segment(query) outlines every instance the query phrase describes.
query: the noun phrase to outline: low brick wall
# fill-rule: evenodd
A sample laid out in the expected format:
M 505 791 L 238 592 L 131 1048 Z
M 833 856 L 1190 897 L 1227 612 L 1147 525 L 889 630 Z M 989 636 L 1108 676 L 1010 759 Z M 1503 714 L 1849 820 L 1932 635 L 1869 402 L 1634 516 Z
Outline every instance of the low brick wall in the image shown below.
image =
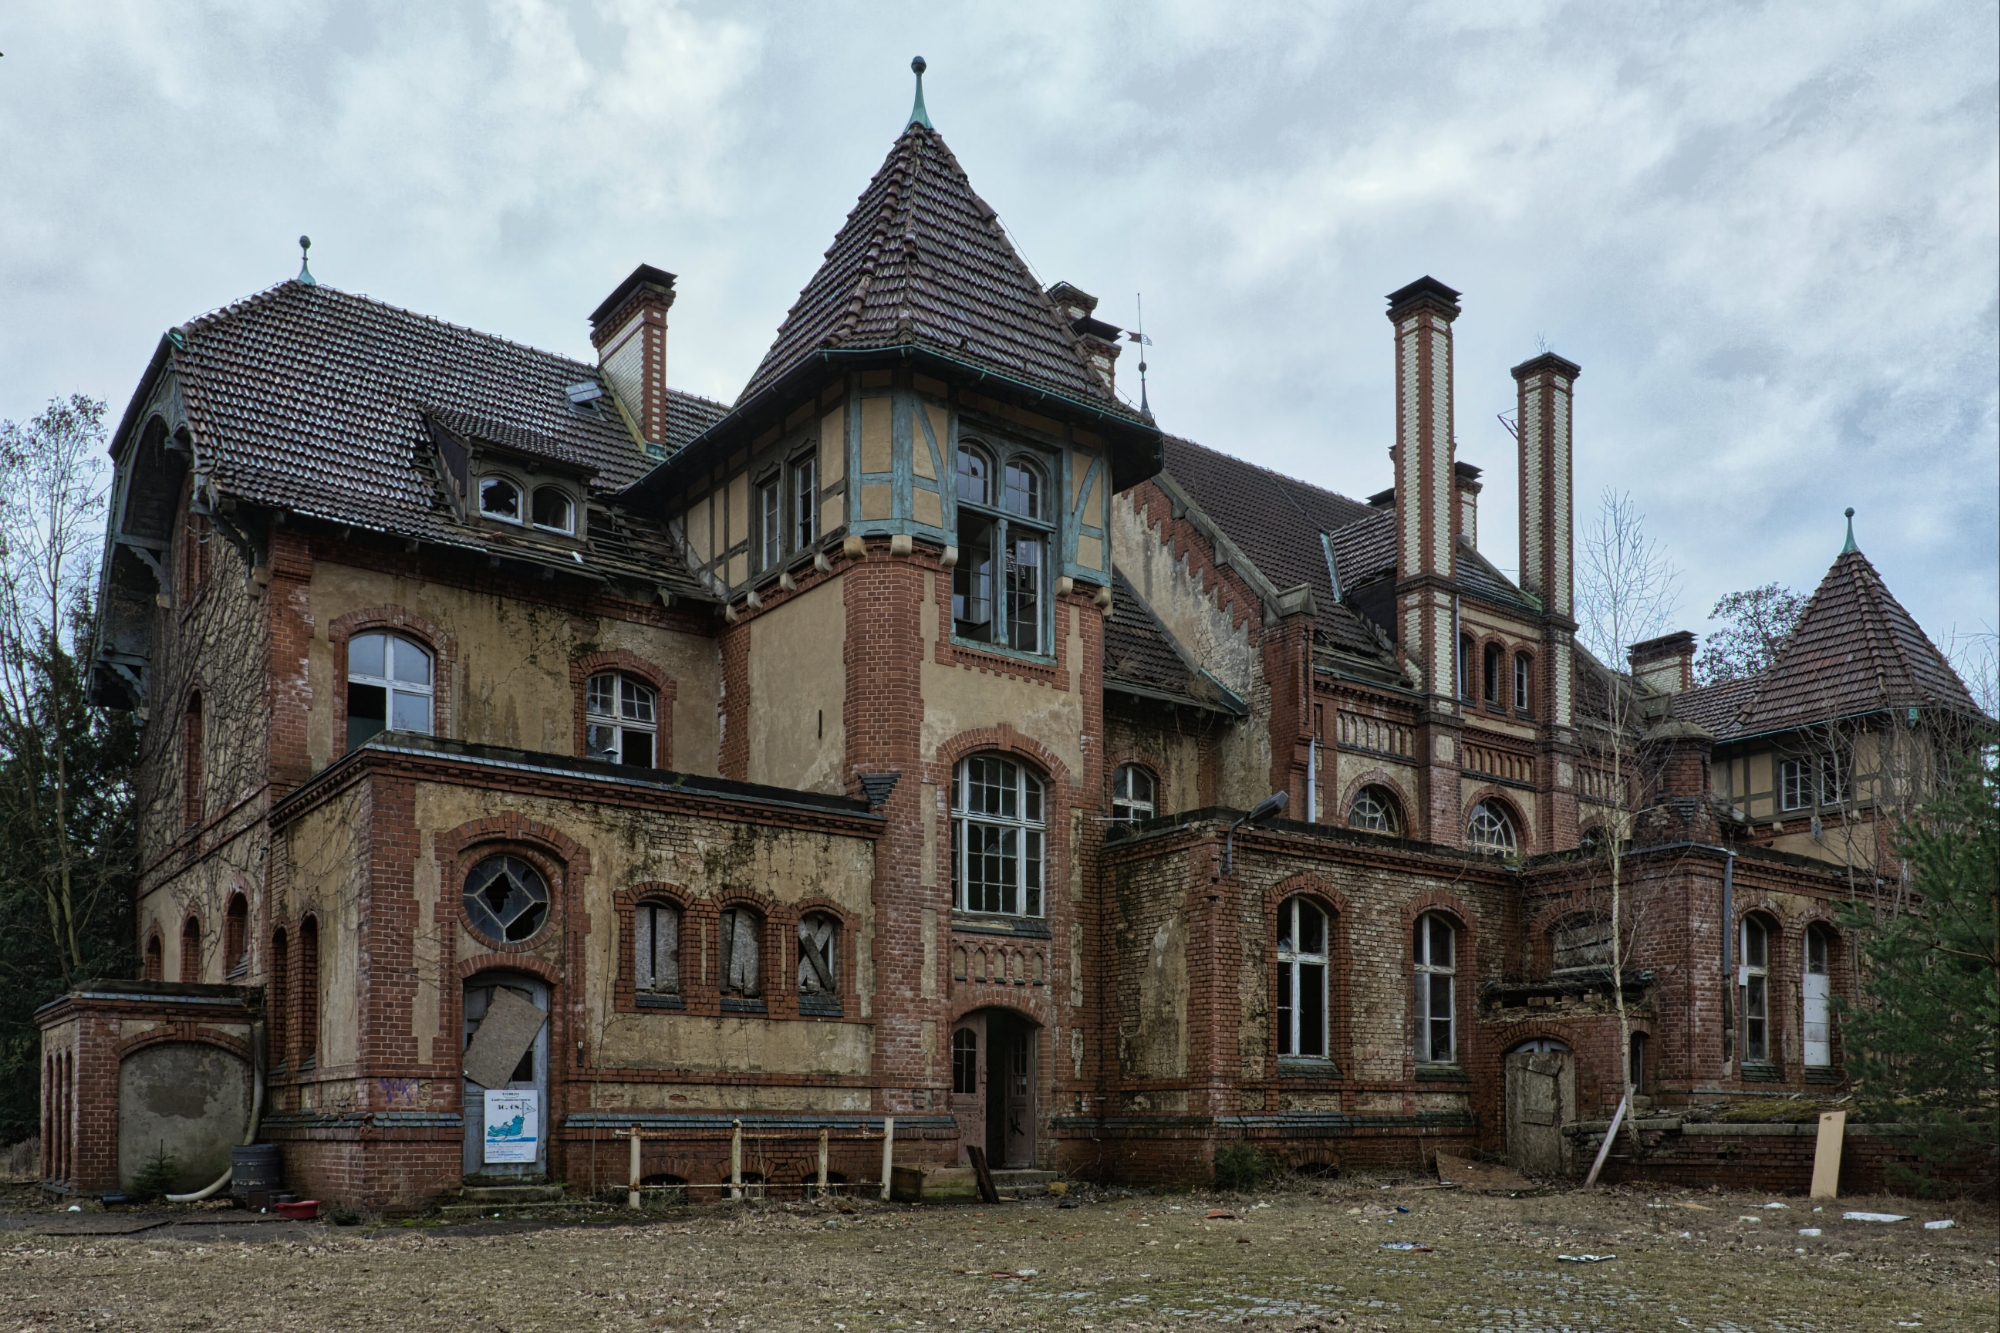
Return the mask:
M 1809 1193 L 1817 1142 L 1818 1124 L 1687 1123 L 1674 1116 L 1636 1121 L 1643 1150 L 1635 1155 L 1629 1136 L 1622 1126 L 1599 1178 L 1607 1183 L 1646 1182 L 1696 1187 L 1716 1186 L 1782 1194 Z M 1896 1188 L 1887 1166 L 1892 1162 L 1910 1164 L 1916 1160 L 1900 1125 L 1846 1125 L 1838 1188 L 1843 1195 L 1891 1192 Z M 1608 1125 L 1603 1121 L 1572 1124 L 1563 1131 L 1577 1141 L 1575 1157 L 1580 1175 L 1588 1170 Z

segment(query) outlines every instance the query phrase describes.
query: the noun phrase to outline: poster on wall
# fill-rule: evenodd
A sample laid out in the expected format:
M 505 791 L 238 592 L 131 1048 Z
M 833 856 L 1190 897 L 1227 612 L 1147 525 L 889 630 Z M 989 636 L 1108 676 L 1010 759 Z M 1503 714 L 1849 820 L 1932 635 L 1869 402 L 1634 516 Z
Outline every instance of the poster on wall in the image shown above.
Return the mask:
M 533 1164 L 538 1158 L 540 1119 L 538 1090 L 520 1090 L 488 1089 L 484 1095 L 485 1139 L 483 1161 L 487 1164 L 523 1163 Z

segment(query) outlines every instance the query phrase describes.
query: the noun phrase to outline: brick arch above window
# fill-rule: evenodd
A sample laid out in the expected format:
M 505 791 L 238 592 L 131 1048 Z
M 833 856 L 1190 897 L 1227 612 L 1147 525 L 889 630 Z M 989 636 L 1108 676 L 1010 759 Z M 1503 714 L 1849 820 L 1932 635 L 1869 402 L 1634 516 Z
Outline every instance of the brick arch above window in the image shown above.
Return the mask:
M 527 950 L 543 947 L 567 923 L 579 932 L 588 932 L 590 922 L 580 897 L 590 872 L 591 859 L 588 850 L 555 828 L 510 811 L 468 822 L 434 836 L 433 842 L 443 892 L 447 893 L 457 920 L 483 948 L 499 954 L 525 957 Z M 473 930 L 463 902 L 465 876 L 488 855 L 517 855 L 537 869 L 549 889 L 550 908 L 547 919 L 530 939 L 513 942 L 495 941 Z
M 455 736 L 454 687 L 459 650 L 454 636 L 442 627 L 397 605 L 382 605 L 349 611 L 327 623 L 327 639 L 332 649 L 333 684 L 332 733 L 338 755 L 346 752 L 347 718 L 348 644 L 354 636 L 372 632 L 399 634 L 427 648 L 432 653 L 432 734 L 441 737 Z
M 619 672 L 638 679 L 654 690 L 656 697 L 656 737 L 655 768 L 672 768 L 673 705 L 677 695 L 677 681 L 657 664 L 627 650 L 619 649 L 591 654 L 573 661 L 570 670 L 573 699 L 573 753 L 579 758 L 586 757 L 586 687 L 592 676 L 607 672 Z
M 942 769 L 947 783 L 960 760 L 979 753 L 998 753 L 1026 763 L 1037 769 L 1047 783 L 1069 785 L 1072 780 L 1069 767 L 1046 746 L 1003 722 L 994 727 L 972 729 L 958 734 L 941 743 L 936 752 L 936 763 Z
M 142 1049 L 158 1045 L 190 1043 L 214 1046 L 237 1056 L 247 1063 L 253 1060 L 250 1044 L 243 1039 L 194 1022 L 177 1021 L 119 1040 L 113 1048 L 114 1059 L 120 1062 Z
M 1465 798 L 1462 807 L 1459 832 L 1461 837 L 1467 837 L 1473 812 L 1480 804 L 1485 803 L 1502 811 L 1511 825 L 1514 837 L 1514 855 L 1524 857 L 1530 854 L 1531 828 L 1519 804 L 1505 789 L 1495 784 L 1488 784 L 1477 788 Z
M 528 973 L 553 988 L 562 985 L 562 971 L 539 957 L 499 952 L 486 952 L 467 956 L 454 964 L 454 976 L 462 983 L 483 971 Z M 550 1012 L 553 1020 L 557 1008 L 552 1004 Z
M 1379 787 L 1384 789 L 1395 799 L 1397 827 L 1390 836 L 1405 838 L 1419 837 L 1412 830 L 1413 811 L 1417 808 L 1402 783 L 1386 769 L 1378 767 L 1365 772 L 1348 783 L 1340 797 L 1338 808 L 1334 813 L 1338 824 L 1346 828 L 1354 802 L 1366 787 Z
M 1266 916 L 1272 915 L 1283 902 L 1294 897 L 1304 897 L 1316 900 L 1329 913 L 1336 916 L 1345 916 L 1348 910 L 1346 896 L 1318 875 L 1311 872 L 1297 872 L 1265 888 L 1263 894 Z

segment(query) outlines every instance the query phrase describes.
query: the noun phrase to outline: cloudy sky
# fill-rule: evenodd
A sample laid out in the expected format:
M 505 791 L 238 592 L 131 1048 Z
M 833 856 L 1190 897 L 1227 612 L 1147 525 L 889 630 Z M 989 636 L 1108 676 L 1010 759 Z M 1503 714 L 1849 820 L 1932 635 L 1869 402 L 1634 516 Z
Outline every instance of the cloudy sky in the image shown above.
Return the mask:
M 1628 489 L 1683 573 L 1678 623 L 1698 631 L 1718 594 L 1774 580 L 1808 591 L 1838 550 L 1848 504 L 1863 548 L 1938 642 L 1992 632 L 2000 620 L 2000 71 L 1994 6 L 1962 3 L 1349 3 L 673 4 L 650 0 L 74 2 L 0 9 L 0 414 L 21 420 L 53 395 L 86 391 L 122 408 L 163 329 L 296 273 L 298 234 L 309 233 L 321 282 L 586 358 L 586 313 L 641 259 L 680 274 L 669 374 L 675 386 L 731 401 L 908 114 L 911 55 L 925 54 L 931 116 L 1040 275 L 1101 294 L 1100 315 L 1129 327 L 1144 293 L 1153 407 L 1167 429 L 1357 497 L 1388 484 L 1392 367 L 1382 294 L 1426 272 L 1464 290 L 1456 400 L 1461 457 L 1488 469 L 1480 546 L 1510 571 L 1517 562 L 1510 367 L 1546 345 L 1583 365 L 1577 411 L 1579 523 L 1605 487 Z

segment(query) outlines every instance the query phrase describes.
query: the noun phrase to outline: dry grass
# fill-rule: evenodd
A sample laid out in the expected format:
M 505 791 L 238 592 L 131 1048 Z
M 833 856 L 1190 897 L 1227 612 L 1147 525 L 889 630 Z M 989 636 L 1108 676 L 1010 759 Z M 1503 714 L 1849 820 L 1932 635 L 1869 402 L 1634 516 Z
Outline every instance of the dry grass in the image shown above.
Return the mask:
M 1356 1180 L 1247 1198 L 1098 1194 L 1069 1209 L 1049 1200 L 997 1207 L 862 1206 L 849 1215 L 805 1205 L 687 1209 L 647 1223 L 502 1230 L 378 1227 L 291 1231 L 302 1240 L 241 1241 L 263 1227 L 233 1227 L 196 1241 L 157 1231 L 121 1238 L 0 1235 L 0 1329 L 251 1329 L 540 1330 L 982 1330 L 1143 1330 L 1222 1324 L 1279 1330 L 1714 1330 L 1718 1333 L 1796 1333 L 1909 1328 L 1991 1330 L 2000 1322 L 2000 1237 L 1989 1207 L 1846 1199 L 1818 1214 L 1800 1198 L 1767 1210 L 1768 1196 L 1619 1191 L 1512 1199 Z M 1841 1222 L 1840 1211 L 1873 1205 L 1914 1216 L 1896 1225 Z M 1426 1253 L 1382 1249 L 1398 1238 L 1432 1245 Z M 1558 1260 L 1577 1252 L 1618 1256 L 1593 1265 Z M 1921 1220 L 1950 1215 L 1955 1229 L 1925 1232 Z M 1216 1206 L 1237 1219 L 1206 1218 Z

